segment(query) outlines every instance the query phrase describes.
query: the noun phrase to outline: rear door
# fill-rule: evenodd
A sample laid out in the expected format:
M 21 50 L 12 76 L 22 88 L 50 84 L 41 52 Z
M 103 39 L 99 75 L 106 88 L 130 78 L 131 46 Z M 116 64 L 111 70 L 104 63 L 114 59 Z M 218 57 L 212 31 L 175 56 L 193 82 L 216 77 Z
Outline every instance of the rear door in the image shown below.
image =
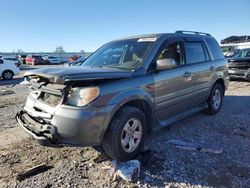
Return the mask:
M 187 71 L 191 74 L 190 76 L 190 80 L 189 87 L 187 93 L 188 93 L 192 96 L 188 102 L 187 100 L 187 105 L 191 107 L 197 105 L 206 101 L 209 95 L 210 83 L 210 81 L 212 78 L 213 67 L 211 65 L 211 59 L 210 59 L 208 51 L 204 42 L 202 38 L 186 38 L 184 43 L 185 55 L 185 66 Z

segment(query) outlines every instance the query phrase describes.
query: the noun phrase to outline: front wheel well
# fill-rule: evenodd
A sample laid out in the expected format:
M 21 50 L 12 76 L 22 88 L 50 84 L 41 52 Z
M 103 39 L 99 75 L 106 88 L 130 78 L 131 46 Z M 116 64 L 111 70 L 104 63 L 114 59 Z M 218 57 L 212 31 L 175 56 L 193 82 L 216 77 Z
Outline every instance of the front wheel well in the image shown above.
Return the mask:
M 147 122 L 147 133 L 151 133 L 152 129 L 153 121 L 154 123 L 153 118 L 154 120 L 153 116 L 153 112 L 152 109 L 147 101 L 146 101 L 142 99 L 135 99 L 137 100 L 133 100 L 126 103 L 121 106 L 120 109 L 125 106 L 129 106 L 134 107 L 139 109 L 145 114 Z

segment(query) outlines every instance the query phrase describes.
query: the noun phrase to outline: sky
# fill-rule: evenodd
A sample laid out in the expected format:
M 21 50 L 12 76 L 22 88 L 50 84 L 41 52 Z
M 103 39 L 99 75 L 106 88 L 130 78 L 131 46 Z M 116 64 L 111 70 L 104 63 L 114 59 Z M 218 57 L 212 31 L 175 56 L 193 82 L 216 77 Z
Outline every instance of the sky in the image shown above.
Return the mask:
M 0 0 L 0 52 L 12 52 L 21 49 L 25 52 L 54 52 L 57 46 L 63 46 L 64 50 L 68 52 L 78 52 L 81 50 L 88 52 L 92 52 L 105 43 L 117 38 L 141 34 L 158 33 L 170 33 L 179 30 L 191 30 L 207 32 L 213 35 L 218 41 L 232 35 L 250 35 L 250 0 L 170 0 L 87 0 Z

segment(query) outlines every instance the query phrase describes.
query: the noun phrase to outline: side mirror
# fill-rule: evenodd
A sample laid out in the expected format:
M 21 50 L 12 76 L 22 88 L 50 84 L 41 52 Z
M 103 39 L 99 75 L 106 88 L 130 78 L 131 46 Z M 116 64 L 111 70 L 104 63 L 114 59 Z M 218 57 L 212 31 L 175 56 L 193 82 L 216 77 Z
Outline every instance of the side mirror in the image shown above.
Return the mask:
M 167 58 L 165 59 L 161 59 L 157 60 L 156 64 L 157 70 L 163 70 L 172 68 L 177 66 L 177 65 L 174 59 L 172 58 Z

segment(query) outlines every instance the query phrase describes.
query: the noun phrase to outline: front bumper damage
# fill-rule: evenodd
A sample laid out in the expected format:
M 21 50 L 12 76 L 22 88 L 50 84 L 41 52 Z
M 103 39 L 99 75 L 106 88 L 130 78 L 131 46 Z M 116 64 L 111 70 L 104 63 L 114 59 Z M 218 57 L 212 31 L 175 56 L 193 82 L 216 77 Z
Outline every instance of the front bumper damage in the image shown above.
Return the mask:
M 31 116 L 26 112 L 23 110 L 22 110 L 18 113 L 17 113 L 15 117 L 20 126 L 32 137 L 37 140 L 40 144 L 44 146 L 59 147 L 61 142 L 60 143 L 61 139 L 57 131 L 57 128 L 54 126 L 50 124 L 48 124 L 40 118 L 35 118 Z
M 46 119 L 43 113 L 31 110 L 25 106 L 23 110 L 16 114 L 16 119 L 20 126 L 32 137 L 36 140 L 42 145 L 51 147 L 74 146 L 95 146 L 100 144 L 110 121 L 112 112 L 114 108 L 114 105 L 112 105 L 96 109 L 85 109 L 74 107 L 69 107 L 62 104 L 55 112 L 51 117 L 51 119 Z M 28 97 L 28 102 L 30 100 Z
M 237 66 L 229 66 L 229 77 L 235 79 L 241 79 L 250 80 L 250 68 Z
M 35 139 L 42 145 L 51 147 L 72 146 L 94 146 L 100 144 L 107 128 L 113 112 L 115 105 L 109 105 L 101 107 L 77 107 L 73 106 L 65 105 L 60 102 L 55 106 L 53 106 L 44 101 L 38 95 L 34 96 L 30 94 L 27 98 L 26 102 L 23 108 L 20 112 L 16 114 L 16 119 L 20 126 L 30 135 Z

